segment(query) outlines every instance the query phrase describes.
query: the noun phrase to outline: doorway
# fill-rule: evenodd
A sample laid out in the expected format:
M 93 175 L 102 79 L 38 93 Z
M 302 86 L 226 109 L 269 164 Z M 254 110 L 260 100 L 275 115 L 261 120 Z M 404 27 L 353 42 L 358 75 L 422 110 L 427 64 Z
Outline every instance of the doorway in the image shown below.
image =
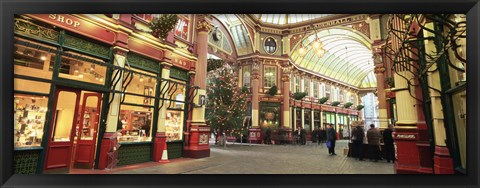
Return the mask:
M 50 124 L 50 131 L 48 142 L 44 169 L 47 171 L 67 171 L 73 168 L 93 169 L 94 165 L 98 130 L 100 119 L 101 109 L 102 93 L 88 91 L 69 88 L 57 88 L 55 95 L 56 96 L 52 116 L 52 120 Z

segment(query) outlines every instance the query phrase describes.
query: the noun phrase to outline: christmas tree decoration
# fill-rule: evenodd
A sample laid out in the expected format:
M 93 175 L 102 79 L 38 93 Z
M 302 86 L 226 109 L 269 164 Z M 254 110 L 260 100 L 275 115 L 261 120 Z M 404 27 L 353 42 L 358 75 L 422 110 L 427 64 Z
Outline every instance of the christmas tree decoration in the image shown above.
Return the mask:
M 239 138 L 241 134 L 246 134 L 247 129 L 242 130 L 244 117 L 245 117 L 247 108 L 247 99 L 249 95 L 247 88 L 238 87 L 238 77 L 235 73 L 236 69 L 227 64 L 219 61 L 215 62 L 223 65 L 210 71 L 208 75 L 207 96 L 206 115 L 206 119 L 210 124 L 212 132 L 215 136 L 224 134 L 235 136 Z
M 155 16 L 149 24 L 151 31 L 152 35 L 158 38 L 164 39 L 168 36 L 168 32 L 172 31 L 172 30 L 175 26 L 177 24 L 178 18 L 176 14 L 161 14 L 158 18 L 156 17 Z

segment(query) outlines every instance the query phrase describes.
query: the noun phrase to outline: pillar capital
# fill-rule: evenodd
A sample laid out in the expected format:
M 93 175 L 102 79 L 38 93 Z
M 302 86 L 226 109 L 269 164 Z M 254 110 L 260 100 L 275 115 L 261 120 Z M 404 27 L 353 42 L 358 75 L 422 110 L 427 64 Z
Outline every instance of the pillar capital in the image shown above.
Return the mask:
M 290 82 L 290 78 L 291 79 L 289 74 L 286 74 L 284 73 L 281 78 L 282 81 L 285 82 Z
M 163 61 L 161 62 L 162 68 L 162 69 L 166 69 L 170 70 L 173 65 L 173 64 L 170 63 L 165 61 Z
M 374 69 L 374 73 L 377 74 L 383 74 L 385 71 L 386 70 L 384 66 L 382 65 L 376 65 Z
M 201 16 L 200 15 L 199 20 L 197 23 L 196 29 L 200 32 L 207 32 L 207 33 L 211 31 L 213 29 L 213 25 L 209 19 L 205 16 Z
M 114 54 L 124 56 L 126 56 L 129 51 L 128 49 L 118 46 L 114 46 L 113 49 Z

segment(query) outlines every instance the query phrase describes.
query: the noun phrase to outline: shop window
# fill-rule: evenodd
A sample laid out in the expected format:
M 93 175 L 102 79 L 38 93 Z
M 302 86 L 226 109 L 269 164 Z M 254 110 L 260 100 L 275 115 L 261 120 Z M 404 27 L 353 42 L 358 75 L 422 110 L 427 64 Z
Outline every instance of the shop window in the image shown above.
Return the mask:
M 29 41 L 26 42 L 34 45 L 31 46 L 37 46 L 38 48 L 31 47 L 27 47 L 19 44 L 14 44 L 14 74 L 40 78 L 45 79 L 52 79 L 53 66 L 55 61 L 55 54 L 51 52 L 55 51 L 55 48 L 40 44 Z M 44 50 L 52 50 L 49 52 Z
M 278 103 L 270 103 L 262 102 L 260 105 L 260 124 L 261 128 L 274 127 L 279 127 L 280 115 L 280 104 Z
M 184 112 L 181 110 L 167 110 L 165 126 L 166 126 L 166 136 L 167 141 L 181 141 L 183 137 L 183 132 L 184 116 Z
M 154 104 L 155 91 L 157 82 L 156 75 L 152 73 L 133 68 L 134 73 L 130 75 L 132 79 L 130 83 L 126 89 L 125 103 L 129 103 L 142 105 L 153 106 Z M 124 73 L 124 77 L 127 77 L 128 73 Z
M 169 99 L 167 101 L 166 99 L 167 108 L 172 109 L 176 109 L 183 110 L 184 108 L 185 99 L 186 87 L 186 82 L 171 78 L 169 79 L 172 81 L 168 84 L 170 84 L 169 88 L 171 88 L 169 91 L 168 96 L 164 97 Z
M 467 117 L 466 113 L 466 90 L 463 91 L 452 95 L 453 107 L 453 108 L 455 115 L 455 122 L 457 135 L 458 139 L 458 143 L 460 155 L 460 163 L 462 167 L 462 168 L 466 169 L 466 121 Z
M 265 66 L 264 69 L 264 87 L 268 88 L 272 87 L 276 85 L 276 67 L 272 66 Z
M 50 83 L 34 81 L 25 79 L 15 78 L 14 79 L 14 90 L 17 91 L 24 91 L 37 93 L 48 94 L 50 91 Z
M 14 93 L 14 145 L 16 148 L 23 147 L 40 146 L 42 141 L 43 132 L 45 125 L 46 115 L 48 103 L 48 97 L 35 95 L 30 95 Z
M 250 66 L 245 66 L 243 69 L 243 85 L 247 87 L 250 87 Z
M 320 98 L 318 97 L 319 87 L 317 82 L 313 82 L 313 97 L 316 98 Z
M 59 73 L 59 77 L 78 81 L 91 83 L 96 84 L 103 85 L 105 84 L 106 66 L 103 60 L 72 52 L 68 52 L 67 55 L 63 55 L 61 61 Z
M 128 105 L 122 104 L 120 114 L 121 131 L 121 135 L 119 138 L 119 142 L 147 142 L 151 141 L 152 135 L 153 108 Z
M 314 111 L 314 127 L 315 129 L 319 129 L 321 125 L 320 124 L 321 115 L 320 117 L 320 111 Z
M 307 132 L 311 132 L 312 131 L 311 128 L 312 124 L 311 119 L 311 110 L 306 110 L 308 109 L 304 110 L 304 123 L 303 127 Z
M 310 81 L 306 79 L 304 81 L 304 92 L 308 93 L 307 94 L 307 98 L 309 96 L 311 96 L 310 91 Z

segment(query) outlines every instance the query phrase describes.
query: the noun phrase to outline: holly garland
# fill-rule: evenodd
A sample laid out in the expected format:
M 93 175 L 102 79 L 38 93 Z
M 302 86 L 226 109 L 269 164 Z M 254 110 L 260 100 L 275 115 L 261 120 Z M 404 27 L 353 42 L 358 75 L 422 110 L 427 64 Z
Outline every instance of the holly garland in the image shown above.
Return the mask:
M 177 24 L 178 18 L 176 14 L 161 14 L 160 17 L 154 17 L 150 23 L 149 24 L 150 29 L 152 30 L 151 33 L 153 36 L 164 39 L 168 36 L 168 32 L 172 31 L 172 30 L 175 26 Z
M 219 133 L 227 131 L 228 133 L 241 132 L 243 125 L 243 121 L 246 114 L 247 104 L 247 99 L 249 94 L 247 89 L 238 87 L 238 75 L 236 75 L 236 70 L 226 63 L 218 62 L 222 64 L 222 66 L 213 70 L 208 73 L 207 97 L 206 114 L 206 119 L 210 122 L 211 130 Z

